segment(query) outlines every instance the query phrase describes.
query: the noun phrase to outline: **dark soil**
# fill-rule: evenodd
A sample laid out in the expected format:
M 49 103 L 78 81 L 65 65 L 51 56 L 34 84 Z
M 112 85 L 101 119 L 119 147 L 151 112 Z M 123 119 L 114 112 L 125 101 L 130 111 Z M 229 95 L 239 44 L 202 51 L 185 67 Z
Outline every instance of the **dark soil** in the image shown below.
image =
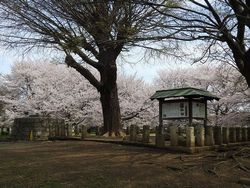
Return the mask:
M 166 151 L 141 147 L 123 146 L 117 144 L 103 143 L 87 141 L 49 141 L 47 142 L 0 142 L 0 187 L 12 188 L 29 187 L 70 187 L 74 188 L 79 187 L 86 188 L 90 187 L 103 188 L 109 187 L 120 188 L 124 187 L 128 188 L 149 187 L 169 187 L 173 188 L 177 187 L 204 188 L 209 187 L 230 188 L 247 187 L 237 183 L 240 177 L 250 178 L 250 174 L 249 170 L 250 164 L 249 153 L 250 147 L 237 148 L 237 150 L 224 152 L 206 152 L 198 154 L 190 154 L 170 153 Z

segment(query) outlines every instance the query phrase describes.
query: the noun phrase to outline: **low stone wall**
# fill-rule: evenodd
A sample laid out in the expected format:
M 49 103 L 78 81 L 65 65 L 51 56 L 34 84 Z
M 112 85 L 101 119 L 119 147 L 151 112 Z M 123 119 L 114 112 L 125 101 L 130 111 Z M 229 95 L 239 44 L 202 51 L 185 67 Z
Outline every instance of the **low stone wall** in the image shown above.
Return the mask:
M 17 140 L 31 140 L 29 139 L 36 140 L 48 140 L 49 137 L 58 136 L 66 136 L 67 132 L 65 129 L 66 128 L 65 123 L 63 119 L 58 119 L 43 117 L 26 117 L 22 118 L 15 118 L 14 123 L 12 131 L 12 137 Z

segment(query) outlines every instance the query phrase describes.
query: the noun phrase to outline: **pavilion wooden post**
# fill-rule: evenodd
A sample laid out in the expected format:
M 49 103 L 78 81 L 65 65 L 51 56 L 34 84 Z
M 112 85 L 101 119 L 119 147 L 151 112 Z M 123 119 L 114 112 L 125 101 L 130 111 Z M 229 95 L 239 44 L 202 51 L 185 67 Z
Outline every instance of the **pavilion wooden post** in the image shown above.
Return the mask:
M 193 117 L 192 110 L 192 100 L 190 97 L 188 100 L 189 116 L 188 119 L 189 117 L 189 127 L 193 126 L 192 125 L 192 121 L 193 119 L 192 115 Z
M 207 125 L 207 102 L 206 98 L 204 102 L 205 106 L 205 112 L 204 125 L 204 129 Z
M 162 112 L 162 109 L 163 99 L 159 99 L 159 126 L 161 130 L 163 126 Z

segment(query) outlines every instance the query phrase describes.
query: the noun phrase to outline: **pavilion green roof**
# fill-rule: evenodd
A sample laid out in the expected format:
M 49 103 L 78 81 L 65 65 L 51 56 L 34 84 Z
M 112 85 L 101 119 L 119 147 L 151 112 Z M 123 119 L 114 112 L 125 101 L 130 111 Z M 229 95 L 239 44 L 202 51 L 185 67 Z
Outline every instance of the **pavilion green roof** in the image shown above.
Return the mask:
M 212 94 L 208 91 L 200 89 L 189 87 L 185 88 L 180 88 L 165 90 L 158 90 L 154 95 L 150 97 L 151 100 L 158 99 L 172 98 L 176 97 L 193 98 L 203 98 L 207 100 L 211 100 L 216 99 L 214 100 L 219 100 L 220 98 Z

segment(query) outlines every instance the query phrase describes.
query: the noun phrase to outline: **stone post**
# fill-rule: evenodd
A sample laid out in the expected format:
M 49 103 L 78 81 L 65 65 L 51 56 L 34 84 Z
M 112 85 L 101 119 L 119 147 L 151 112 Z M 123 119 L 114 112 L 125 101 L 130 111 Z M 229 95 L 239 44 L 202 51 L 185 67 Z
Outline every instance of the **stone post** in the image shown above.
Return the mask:
M 81 126 L 82 131 L 81 129 L 82 133 L 81 131 L 82 135 L 81 133 L 81 139 L 84 140 L 87 136 L 88 132 L 87 134 L 87 127 L 84 125 Z
M 67 136 L 70 137 L 72 137 L 72 125 L 68 124 L 67 132 Z
M 143 128 L 142 142 L 145 143 L 149 143 L 150 133 L 150 127 L 148 125 L 144 125 Z
M 96 129 L 96 136 L 100 136 L 101 134 L 101 127 L 97 126 Z
M 131 125 L 130 128 L 130 133 L 129 140 L 132 141 L 136 141 L 137 133 L 137 126 L 135 125 Z
M 223 142 L 224 144 L 228 144 L 229 142 L 229 128 L 227 127 L 223 127 L 222 130 L 223 138 Z
M 0 137 L 2 134 L 2 127 L 0 127 Z
M 60 137 L 62 136 L 62 127 L 61 124 L 59 122 L 57 123 L 57 126 L 58 126 L 58 130 L 60 130 L 58 131 L 59 135 L 58 135 Z M 58 120 L 57 120 L 58 121 Z
M 247 129 L 248 128 L 244 127 L 242 129 L 242 141 L 246 142 L 247 140 L 248 142 L 248 134 Z
M 236 131 L 235 127 L 230 127 L 229 129 L 229 133 L 230 143 L 235 143 L 236 141 Z
M 55 136 L 57 136 L 57 137 L 61 135 L 59 135 L 60 133 L 59 125 L 56 121 L 52 122 L 54 123 L 55 129 Z
M 156 139 L 155 137 L 156 141 L 155 139 L 156 147 L 164 147 L 165 145 L 165 140 L 163 132 L 163 128 L 158 126 L 156 128 Z
M 194 127 L 186 127 L 186 146 L 189 147 L 195 147 L 195 140 L 194 131 Z
M 197 129 L 196 136 L 196 140 L 197 146 L 203 147 L 205 143 L 205 131 L 203 126 L 198 126 Z
M 178 145 L 178 141 L 177 126 L 175 125 L 171 125 L 170 128 L 170 142 L 171 146 L 177 146 Z
M 242 128 L 240 127 L 236 127 L 236 142 L 241 142 L 242 140 Z
M 66 136 L 65 123 L 64 125 L 61 121 L 60 123 L 61 131 L 61 136 L 65 137 Z
M 247 127 L 247 129 L 248 141 L 250 141 L 250 127 Z
M 223 143 L 222 136 L 222 127 L 218 126 L 217 126 L 215 127 L 214 128 L 214 143 L 217 145 L 221 145 Z
M 128 125 L 126 128 L 126 135 L 129 135 L 130 133 L 130 127 Z
M 209 126 L 206 126 L 205 131 L 205 145 L 209 146 L 213 146 L 214 144 L 214 138 L 213 131 L 213 127 Z

